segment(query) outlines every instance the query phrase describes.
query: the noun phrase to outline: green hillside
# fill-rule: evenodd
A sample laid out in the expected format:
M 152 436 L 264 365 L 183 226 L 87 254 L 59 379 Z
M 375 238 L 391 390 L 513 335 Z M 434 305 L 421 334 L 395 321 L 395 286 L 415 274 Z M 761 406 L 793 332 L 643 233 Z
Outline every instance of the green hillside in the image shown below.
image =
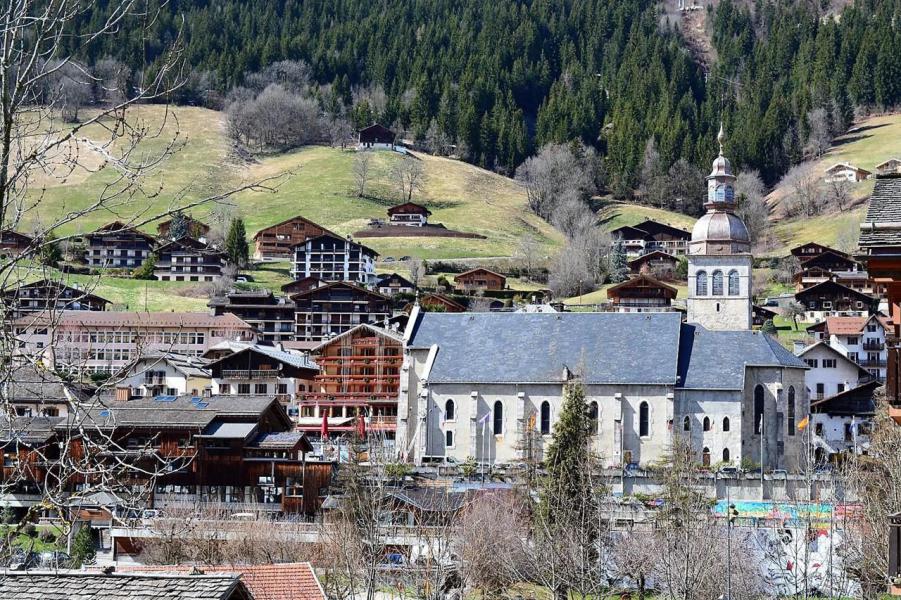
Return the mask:
M 246 191 L 230 199 L 235 211 L 245 218 L 249 235 L 266 226 L 300 214 L 344 235 L 365 228 L 369 219 L 386 217 L 385 209 L 398 201 L 390 175 L 392 165 L 403 158 L 395 152 L 374 152 L 366 198 L 355 197 L 352 167 L 355 151 L 324 147 L 310 147 L 249 162 L 237 161 L 230 155 L 223 114 L 199 108 L 177 107 L 172 110 L 160 136 L 144 143 L 141 150 L 151 156 L 174 138 L 183 144 L 178 153 L 153 172 L 145 183 L 146 193 L 111 211 L 95 212 L 61 228 L 60 234 L 89 231 L 117 217 L 114 211 L 125 217 L 154 214 L 257 181 L 272 178 L 266 185 L 276 188 L 272 191 Z M 364 241 L 385 256 L 418 256 L 422 258 L 469 258 L 511 256 L 522 234 L 530 231 L 551 249 L 559 244 L 560 237 L 552 227 L 528 211 L 524 192 L 514 181 L 463 162 L 417 154 L 424 171 L 423 187 L 412 199 L 427 205 L 433 211 L 432 221 L 452 229 L 483 235 L 487 239 L 432 238 L 369 238 Z M 45 223 L 70 211 L 89 206 L 118 175 L 109 167 L 96 170 L 80 169 L 62 181 L 46 176 L 33 187 L 33 197 L 43 194 L 38 209 L 26 214 L 25 225 Z M 131 116 L 153 127 L 162 124 L 163 107 L 139 106 Z M 192 209 L 195 216 L 202 219 L 209 215 L 211 205 Z M 103 162 L 95 157 L 87 157 L 93 168 Z

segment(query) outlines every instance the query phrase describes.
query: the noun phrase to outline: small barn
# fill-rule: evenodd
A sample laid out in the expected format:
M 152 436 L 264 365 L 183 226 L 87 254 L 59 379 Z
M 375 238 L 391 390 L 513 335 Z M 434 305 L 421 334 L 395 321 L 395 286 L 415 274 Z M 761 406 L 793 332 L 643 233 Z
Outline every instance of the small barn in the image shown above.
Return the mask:
M 395 144 L 395 133 L 386 127 L 380 124 L 374 124 L 360 130 L 358 140 L 358 149 L 393 149 Z

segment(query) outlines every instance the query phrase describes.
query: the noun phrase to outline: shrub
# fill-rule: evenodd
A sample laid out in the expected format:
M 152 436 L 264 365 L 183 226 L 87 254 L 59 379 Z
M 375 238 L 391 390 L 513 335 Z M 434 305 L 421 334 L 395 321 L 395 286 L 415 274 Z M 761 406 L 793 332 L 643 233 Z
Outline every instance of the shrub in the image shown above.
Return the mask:
M 52 544 L 56 541 L 57 537 L 54 532 L 49 529 L 44 529 L 39 532 L 38 538 L 43 542 L 48 544 Z
M 33 538 L 37 537 L 37 530 L 36 526 L 32 523 L 28 523 L 22 528 L 22 532 L 29 537 Z

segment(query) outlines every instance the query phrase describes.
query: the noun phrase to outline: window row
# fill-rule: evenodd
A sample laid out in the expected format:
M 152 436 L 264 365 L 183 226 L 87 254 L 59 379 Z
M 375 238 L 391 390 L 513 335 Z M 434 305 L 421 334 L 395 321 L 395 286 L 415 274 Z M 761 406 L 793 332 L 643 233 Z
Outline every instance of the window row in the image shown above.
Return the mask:
M 724 276 L 722 270 L 715 270 L 710 277 L 710 295 L 715 296 L 724 296 Z M 740 293 L 740 278 L 737 270 L 732 270 L 728 273 L 727 280 L 727 288 L 729 296 L 738 296 Z M 708 296 L 708 275 L 706 271 L 701 270 L 696 273 L 696 296 Z

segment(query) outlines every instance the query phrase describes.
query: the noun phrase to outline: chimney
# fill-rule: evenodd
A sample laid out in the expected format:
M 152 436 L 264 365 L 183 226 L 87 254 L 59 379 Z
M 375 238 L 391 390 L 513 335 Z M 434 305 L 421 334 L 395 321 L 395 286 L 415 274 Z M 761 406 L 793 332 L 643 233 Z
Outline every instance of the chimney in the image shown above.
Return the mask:
M 280 342 L 276 342 L 275 345 L 275 349 L 279 351 L 284 351 L 284 347 L 282 343 Z

